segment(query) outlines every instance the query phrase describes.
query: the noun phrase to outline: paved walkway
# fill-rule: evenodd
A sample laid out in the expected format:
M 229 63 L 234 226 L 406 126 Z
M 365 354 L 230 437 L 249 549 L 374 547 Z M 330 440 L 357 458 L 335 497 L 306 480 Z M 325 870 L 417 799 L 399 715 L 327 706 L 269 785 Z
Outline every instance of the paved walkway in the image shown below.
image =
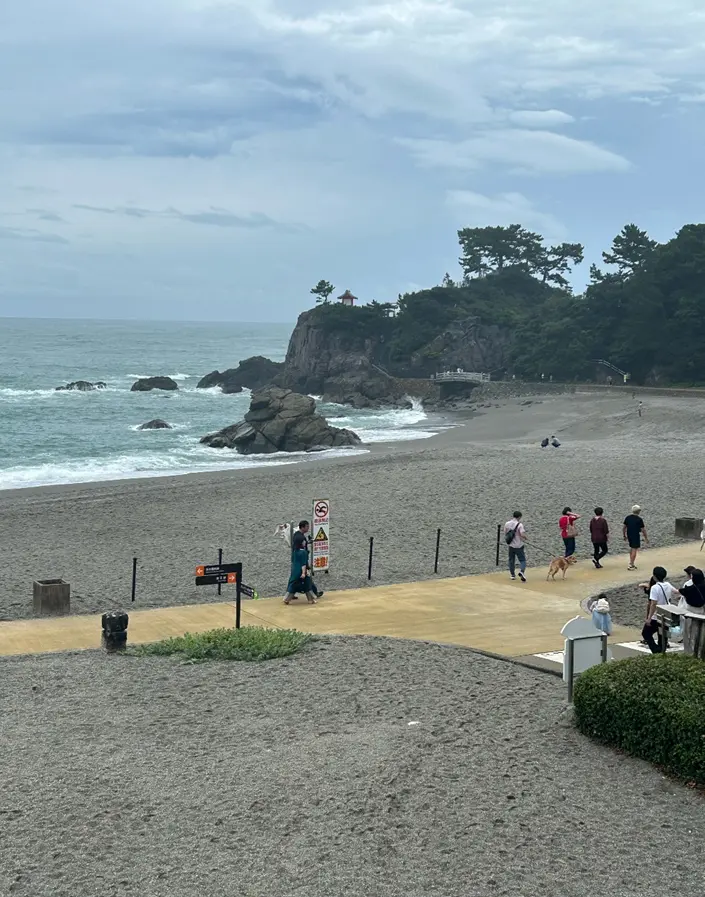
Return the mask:
M 569 570 L 565 581 L 545 582 L 545 567 L 528 570 L 528 583 L 511 582 L 506 572 L 457 578 L 432 580 L 327 593 L 317 605 L 311 607 L 303 600 L 286 607 L 279 598 L 243 602 L 242 625 L 288 627 L 323 634 L 365 634 L 425 640 L 466 646 L 506 656 L 521 657 L 560 651 L 564 645 L 560 632 L 564 623 L 581 612 L 580 602 L 598 591 L 644 580 L 657 562 L 676 572 L 700 559 L 698 542 L 647 551 L 640 556 L 641 570 L 628 572 L 626 556 L 618 555 L 607 557 L 604 570 L 597 571 L 587 559 Z M 0 622 L 0 656 L 95 648 L 100 646 L 100 616 L 77 616 Z M 234 624 L 233 602 L 192 605 L 133 611 L 130 606 L 129 643 L 142 643 Z M 640 636 L 635 629 L 615 627 L 612 643 L 634 643 Z M 635 602 L 644 601 L 635 591 Z

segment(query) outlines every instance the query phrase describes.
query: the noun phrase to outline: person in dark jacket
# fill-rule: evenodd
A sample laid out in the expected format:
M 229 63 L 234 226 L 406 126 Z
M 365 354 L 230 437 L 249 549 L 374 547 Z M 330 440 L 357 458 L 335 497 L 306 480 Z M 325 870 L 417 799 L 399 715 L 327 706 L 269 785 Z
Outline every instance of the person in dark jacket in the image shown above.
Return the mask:
M 602 569 L 601 561 L 608 553 L 609 526 L 604 516 L 604 511 L 600 506 L 594 509 L 594 516 L 589 525 L 594 554 L 593 559 L 594 566 L 598 569 Z

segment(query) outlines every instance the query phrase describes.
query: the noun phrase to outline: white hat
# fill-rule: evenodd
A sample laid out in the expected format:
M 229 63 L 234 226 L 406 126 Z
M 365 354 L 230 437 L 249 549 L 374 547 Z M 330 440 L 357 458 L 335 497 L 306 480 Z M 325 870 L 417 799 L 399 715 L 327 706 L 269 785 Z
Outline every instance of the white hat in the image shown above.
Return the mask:
M 638 513 L 641 511 L 641 507 L 638 505 L 636 504 L 632 506 L 632 513 Z
M 599 599 L 596 604 L 594 608 L 598 613 L 609 613 L 610 609 L 610 606 L 607 600 L 603 599 Z

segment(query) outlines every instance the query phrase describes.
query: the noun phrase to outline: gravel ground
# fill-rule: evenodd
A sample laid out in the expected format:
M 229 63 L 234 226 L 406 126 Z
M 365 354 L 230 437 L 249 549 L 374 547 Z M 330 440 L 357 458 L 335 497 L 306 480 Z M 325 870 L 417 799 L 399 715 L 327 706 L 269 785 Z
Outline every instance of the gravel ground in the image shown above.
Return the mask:
M 288 577 L 288 551 L 272 534 L 277 523 L 309 517 L 313 497 L 330 498 L 332 505 L 332 571 L 320 581 L 325 589 L 361 587 L 367 583 L 368 537 L 375 536 L 374 585 L 431 577 L 437 528 L 442 528 L 439 574 L 450 576 L 494 570 L 496 530 L 520 506 L 531 538 L 546 552 L 561 551 L 557 522 L 564 503 L 588 516 L 598 502 L 604 506 L 621 549 L 620 522 L 636 500 L 642 505 L 653 547 L 672 543 L 674 516 L 705 516 L 693 496 L 705 494 L 705 467 L 699 431 L 705 428 L 705 402 L 699 399 L 649 398 L 644 418 L 638 418 L 630 397 L 550 396 L 526 406 L 521 398 L 512 400 L 431 439 L 376 449 L 369 455 L 247 471 L 0 493 L 0 542 L 3 547 L 4 572 L 0 589 L 0 620 L 30 616 L 32 579 L 63 577 L 72 584 L 73 612 L 99 612 L 129 603 L 132 556 L 139 557 L 137 608 L 218 600 L 213 587 L 194 587 L 194 566 L 216 561 L 218 547 L 225 548 L 225 561 L 243 561 L 245 580 L 265 595 L 282 594 Z M 542 436 L 556 432 L 563 443 L 559 450 L 537 448 Z M 528 559 L 543 566 L 548 555 L 532 549 Z M 578 554 L 589 555 L 584 534 L 578 539 Z
M 324 638 L 290 659 L 262 664 L 180 664 L 172 659 L 107 656 L 98 652 L 0 660 L 2 804 L 0 810 L 0 894 L 16 897 L 234 897 L 371 897 L 592 897 L 597 893 L 636 897 L 649 893 L 702 897 L 703 796 L 667 779 L 646 763 L 623 757 L 580 736 L 564 717 L 565 688 L 557 678 L 456 648 L 373 638 Z

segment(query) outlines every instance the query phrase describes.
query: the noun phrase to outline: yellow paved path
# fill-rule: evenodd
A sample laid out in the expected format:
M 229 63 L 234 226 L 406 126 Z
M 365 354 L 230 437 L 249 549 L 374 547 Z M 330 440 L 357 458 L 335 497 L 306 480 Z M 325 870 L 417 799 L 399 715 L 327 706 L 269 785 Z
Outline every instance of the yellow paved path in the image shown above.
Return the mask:
M 277 598 L 243 602 L 242 624 L 294 628 L 317 633 L 382 635 L 455 644 L 509 656 L 520 656 L 562 649 L 561 627 L 580 611 L 580 601 L 603 589 L 645 580 L 656 563 L 664 565 L 676 578 L 687 564 L 705 563 L 705 555 L 699 554 L 699 543 L 691 543 L 641 553 L 639 572 L 628 572 L 626 558 L 622 555 L 607 557 L 604 570 L 596 571 L 588 559 L 569 569 L 566 581 L 545 582 L 545 567 L 528 570 L 528 583 L 511 582 L 506 572 L 449 579 L 440 579 L 327 593 L 317 605 L 311 607 L 303 599 L 287 607 Z M 0 656 L 94 648 L 100 645 L 100 616 L 77 616 L 0 622 Z M 128 635 L 130 643 L 142 643 L 180 634 L 234 625 L 233 602 L 137 610 L 126 607 L 130 615 Z M 612 641 L 632 641 L 639 638 L 638 631 L 616 626 Z M 643 605 L 643 598 L 635 591 L 635 603 Z

